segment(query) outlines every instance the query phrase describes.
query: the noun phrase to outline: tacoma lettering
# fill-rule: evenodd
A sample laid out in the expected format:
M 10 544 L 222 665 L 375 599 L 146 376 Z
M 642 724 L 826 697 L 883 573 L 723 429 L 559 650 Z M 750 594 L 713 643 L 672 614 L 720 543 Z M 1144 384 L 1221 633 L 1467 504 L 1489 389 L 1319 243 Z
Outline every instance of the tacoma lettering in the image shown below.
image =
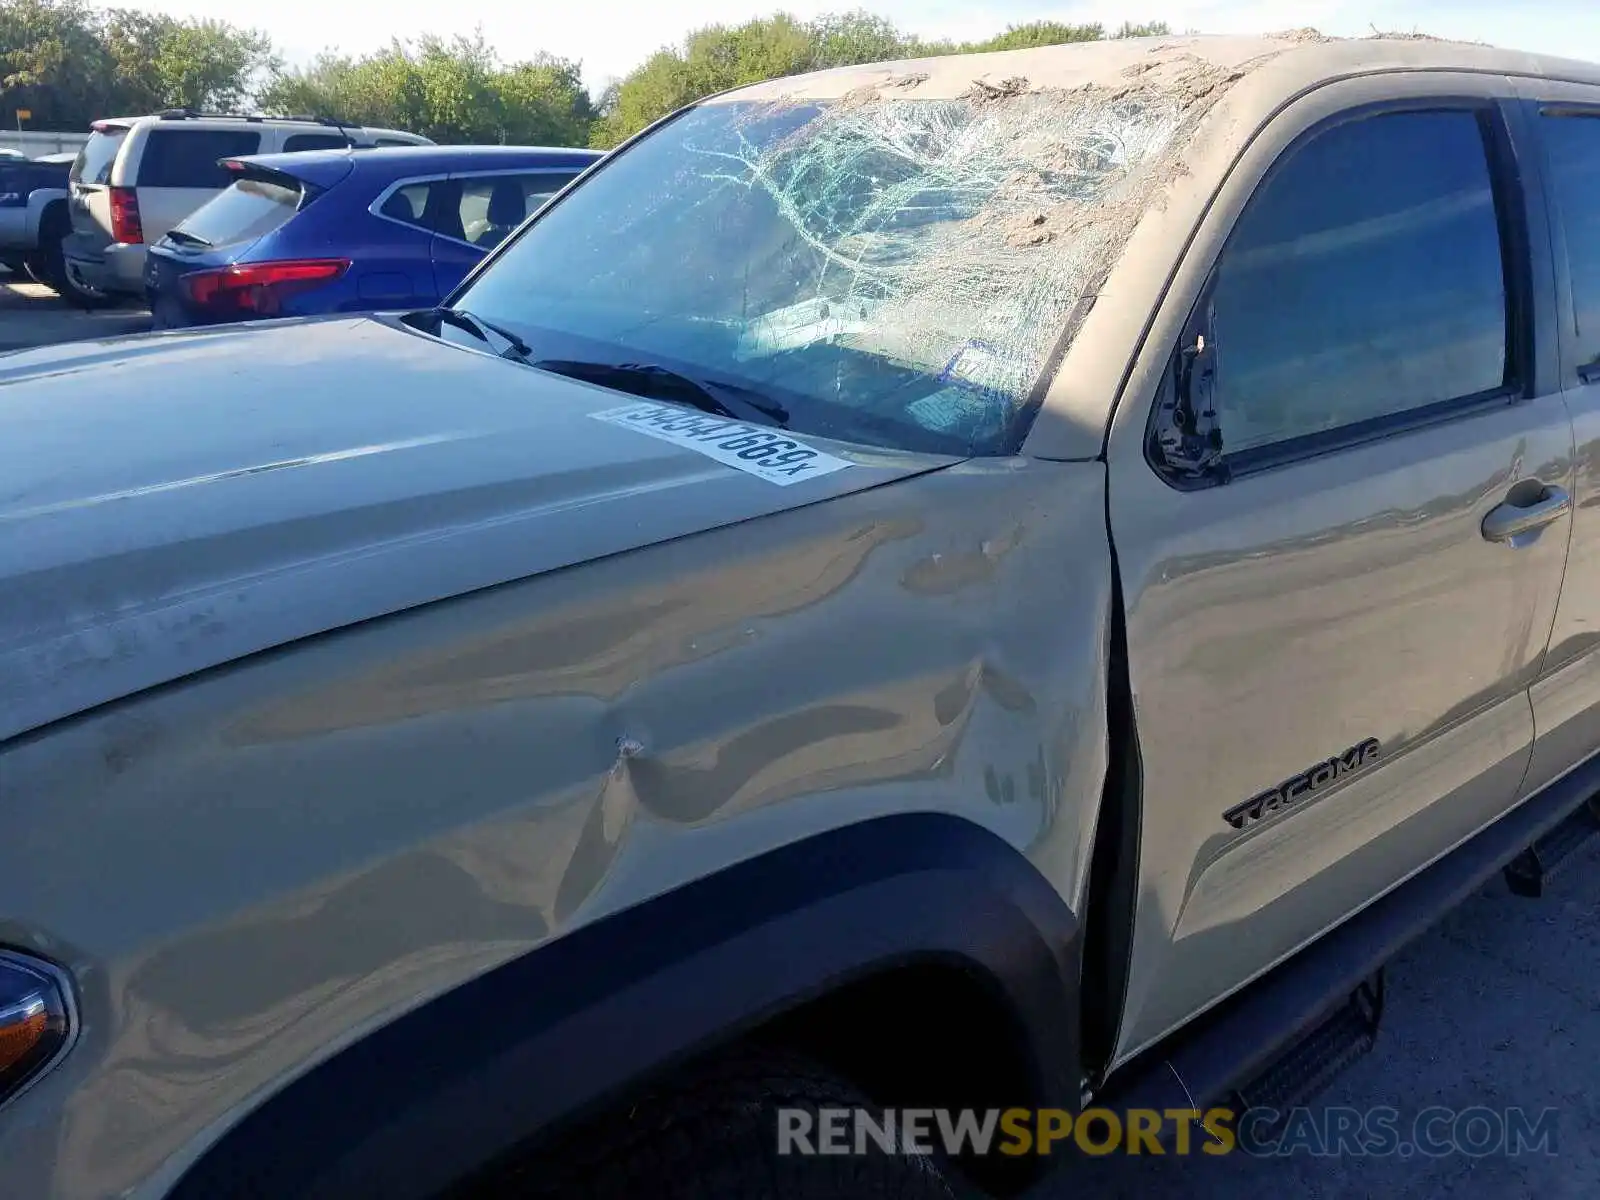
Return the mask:
M 1376 739 L 1370 738 L 1332 757 L 1225 811 L 1224 820 L 1235 829 L 1243 829 L 1289 807 L 1340 779 L 1376 760 L 1380 752 L 1380 744 Z

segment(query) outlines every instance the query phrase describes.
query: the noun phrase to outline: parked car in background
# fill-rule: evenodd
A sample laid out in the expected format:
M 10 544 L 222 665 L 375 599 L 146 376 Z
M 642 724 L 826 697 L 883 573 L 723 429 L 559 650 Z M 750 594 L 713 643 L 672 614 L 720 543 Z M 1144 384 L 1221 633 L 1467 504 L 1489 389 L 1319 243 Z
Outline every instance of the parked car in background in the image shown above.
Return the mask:
M 433 306 L 496 245 L 603 154 L 586 149 L 477 146 L 328 151 L 226 159 L 221 167 L 233 182 L 149 248 L 145 290 L 158 329 L 276 316 Z
M 0 263 L 16 274 L 24 274 L 55 287 L 62 275 L 62 242 L 70 231 L 68 211 L 68 174 L 73 155 L 52 155 L 35 161 L 0 147 Z
M 65 248 L 67 297 L 87 306 L 111 297 L 143 295 L 145 249 L 233 180 L 217 163 L 232 156 L 332 148 L 432 144 L 427 138 L 403 131 L 346 126 L 326 119 L 207 115 L 178 110 L 156 115 L 98 121 L 72 167 L 70 190 L 72 233 Z

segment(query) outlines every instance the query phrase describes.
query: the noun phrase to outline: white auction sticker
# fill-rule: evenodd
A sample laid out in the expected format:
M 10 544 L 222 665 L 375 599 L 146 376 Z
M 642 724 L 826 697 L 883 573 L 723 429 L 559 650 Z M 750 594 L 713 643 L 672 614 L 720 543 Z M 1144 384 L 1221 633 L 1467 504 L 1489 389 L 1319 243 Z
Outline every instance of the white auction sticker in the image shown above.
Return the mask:
M 779 430 L 709 415 L 668 404 L 643 402 L 589 414 L 592 418 L 623 427 L 693 450 L 722 463 L 781 486 L 825 475 L 853 465 L 849 462 L 810 447 Z

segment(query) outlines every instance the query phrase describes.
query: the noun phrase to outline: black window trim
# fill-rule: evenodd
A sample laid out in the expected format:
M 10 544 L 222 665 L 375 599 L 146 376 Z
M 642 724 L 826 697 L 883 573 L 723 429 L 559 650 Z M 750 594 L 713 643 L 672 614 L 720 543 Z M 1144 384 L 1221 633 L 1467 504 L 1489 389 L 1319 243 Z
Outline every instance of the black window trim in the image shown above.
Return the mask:
M 1500 234 L 1506 298 L 1506 380 L 1496 388 L 1228 454 L 1225 450 L 1216 469 L 1199 475 L 1175 467 L 1162 455 L 1158 438 L 1163 403 L 1170 400 L 1175 364 L 1181 351 L 1205 325 L 1215 285 L 1215 273 L 1235 234 L 1230 229 L 1171 352 L 1160 388 L 1148 414 L 1145 447 L 1146 461 L 1169 486 L 1186 491 L 1218 486 L 1231 481 L 1527 401 L 1537 394 L 1536 327 L 1527 187 L 1519 162 L 1507 101 L 1491 97 L 1445 94 L 1381 100 L 1344 109 L 1304 129 L 1280 152 L 1252 190 L 1251 200 L 1305 144 L 1334 127 L 1385 115 L 1424 112 L 1470 112 L 1478 115 Z
M 1561 344 L 1562 375 L 1564 382 L 1588 386 L 1600 384 L 1600 350 L 1586 358 L 1576 325 L 1577 299 L 1573 291 L 1570 252 L 1566 237 L 1566 226 L 1560 199 L 1552 179 L 1544 191 L 1548 216 L 1558 299 L 1557 325 Z M 1585 102 L 1581 101 L 1542 102 L 1528 101 L 1524 108 L 1535 125 L 1534 139 L 1537 144 L 1541 174 L 1549 180 L 1549 144 L 1539 123 L 1543 119 L 1585 119 L 1600 122 L 1600 101 Z

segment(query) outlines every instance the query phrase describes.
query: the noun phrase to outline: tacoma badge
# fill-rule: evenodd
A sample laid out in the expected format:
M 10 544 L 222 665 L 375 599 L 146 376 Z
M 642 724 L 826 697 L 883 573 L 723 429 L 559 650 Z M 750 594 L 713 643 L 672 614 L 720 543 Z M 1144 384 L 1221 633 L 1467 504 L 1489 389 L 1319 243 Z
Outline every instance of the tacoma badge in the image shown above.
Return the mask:
M 1376 739 L 1370 738 L 1225 811 L 1223 817 L 1235 829 L 1245 828 L 1287 808 L 1335 781 L 1370 764 L 1379 756 L 1380 746 Z

